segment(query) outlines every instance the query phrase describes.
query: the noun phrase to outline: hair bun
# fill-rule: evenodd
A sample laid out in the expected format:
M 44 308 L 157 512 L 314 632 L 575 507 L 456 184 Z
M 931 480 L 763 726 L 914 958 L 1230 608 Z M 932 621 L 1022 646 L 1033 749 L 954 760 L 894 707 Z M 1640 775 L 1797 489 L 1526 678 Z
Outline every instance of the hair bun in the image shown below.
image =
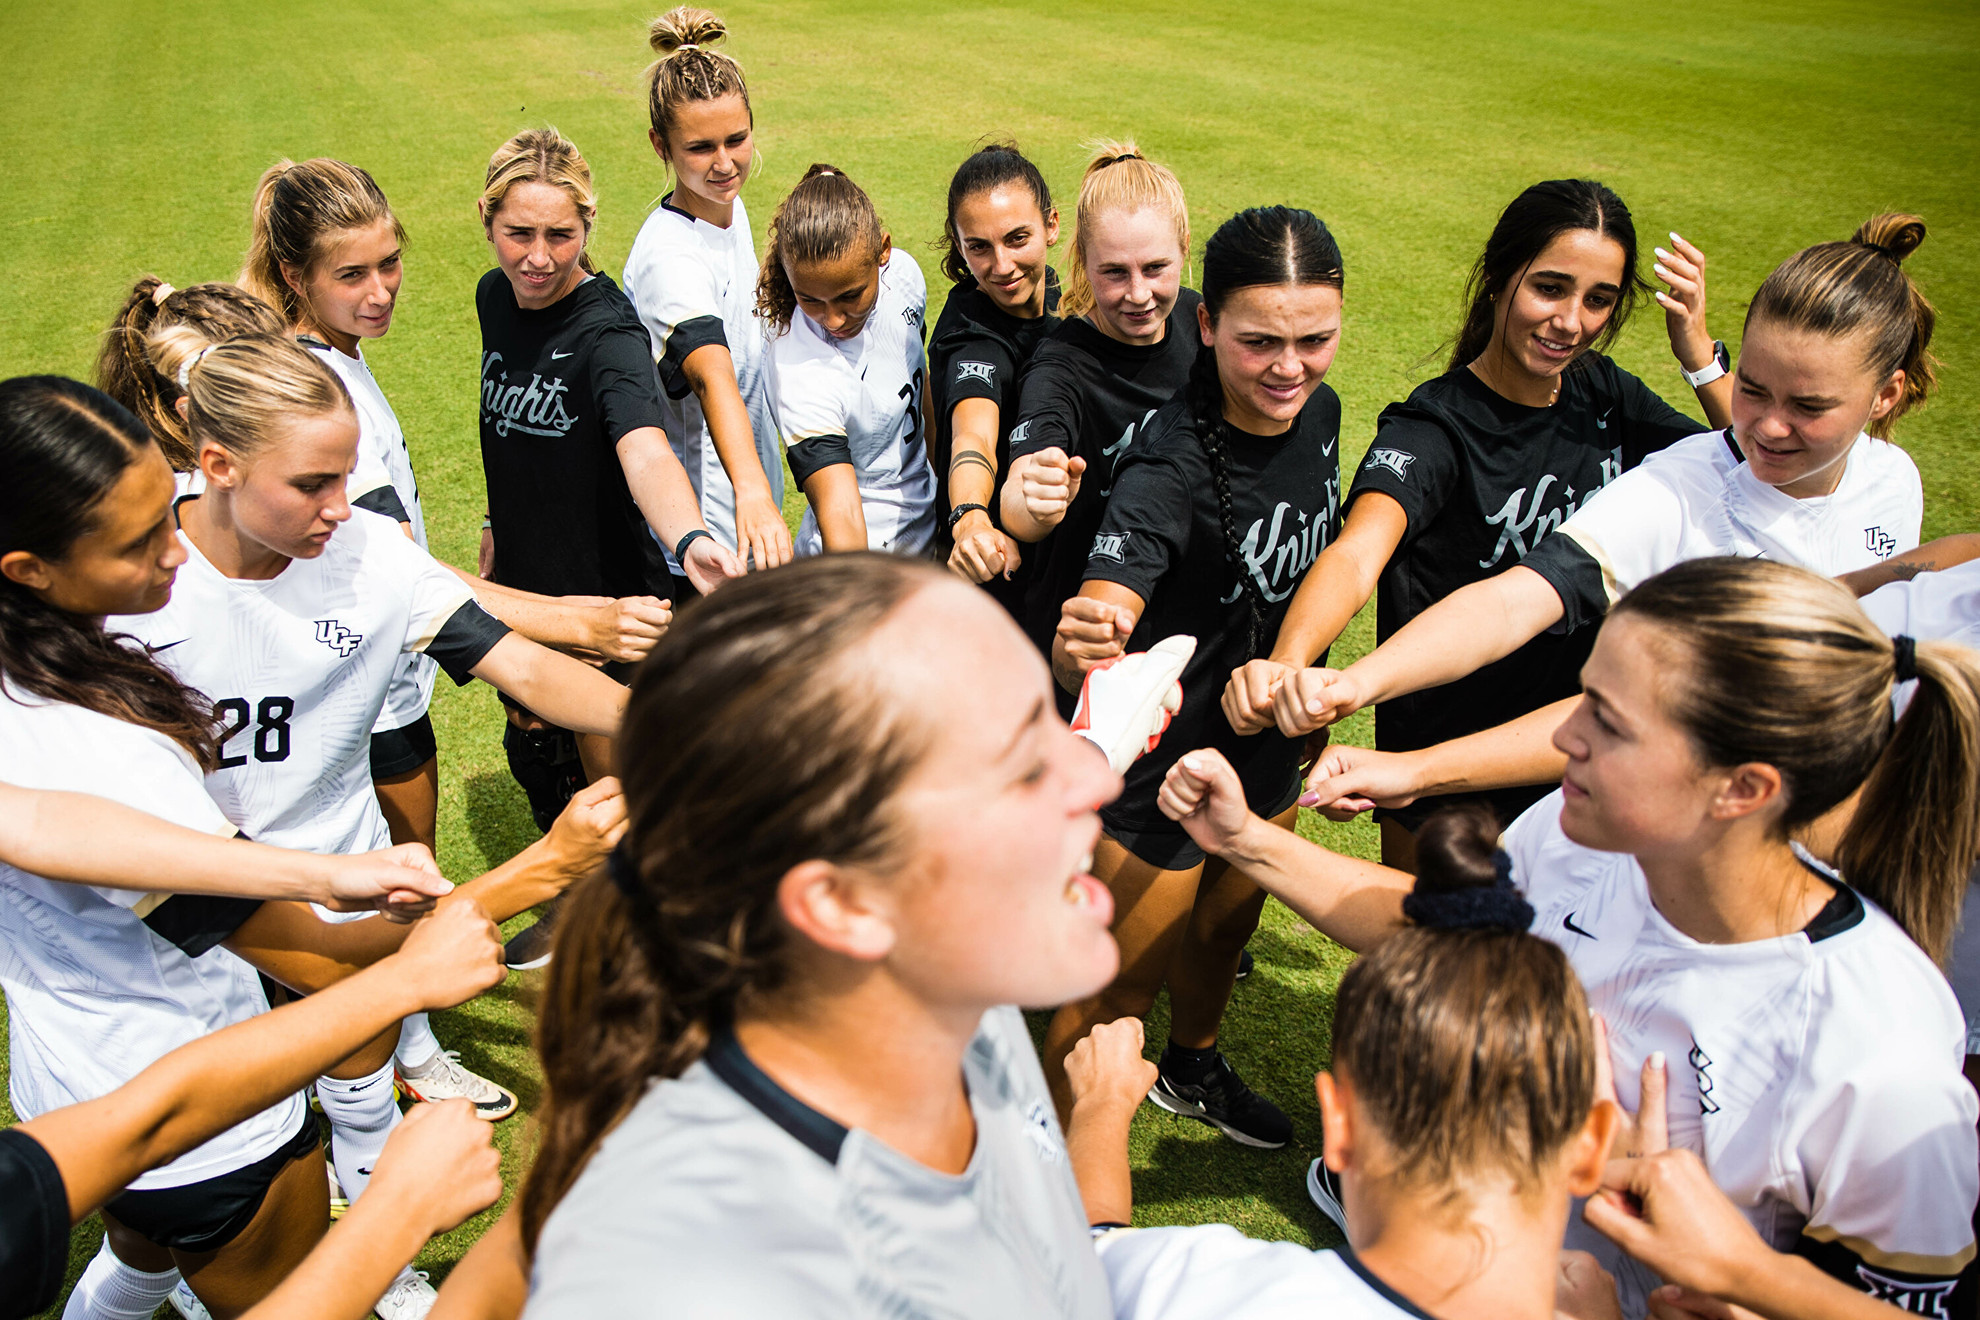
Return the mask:
M 1412 893 L 1403 900 L 1403 915 L 1423 928 L 1438 930 L 1496 929 L 1519 934 L 1529 929 L 1536 914 L 1511 881 L 1511 860 L 1497 845 L 1499 826 L 1493 813 L 1482 805 L 1468 804 L 1442 809 L 1432 814 L 1417 831 L 1418 876 Z
M 727 30 L 722 20 L 710 10 L 680 5 L 651 21 L 648 31 L 649 46 L 664 60 L 686 47 L 699 49 L 713 46 L 726 40 Z
M 1872 218 L 1859 227 L 1851 238 L 1853 242 L 1876 249 L 1900 264 L 1922 245 L 1928 231 L 1922 217 L 1905 213 L 1885 213 Z

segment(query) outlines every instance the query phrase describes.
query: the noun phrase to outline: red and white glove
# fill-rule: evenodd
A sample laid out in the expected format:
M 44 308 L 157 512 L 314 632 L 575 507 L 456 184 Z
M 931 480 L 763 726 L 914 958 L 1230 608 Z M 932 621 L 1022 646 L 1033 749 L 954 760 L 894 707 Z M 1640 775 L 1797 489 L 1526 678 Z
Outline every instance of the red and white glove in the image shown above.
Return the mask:
M 1147 651 L 1119 656 L 1097 665 L 1085 675 L 1071 729 L 1100 748 L 1116 773 L 1123 773 L 1138 757 L 1154 749 L 1182 702 L 1183 694 L 1178 680 L 1197 645 L 1193 636 L 1179 634 L 1163 639 Z

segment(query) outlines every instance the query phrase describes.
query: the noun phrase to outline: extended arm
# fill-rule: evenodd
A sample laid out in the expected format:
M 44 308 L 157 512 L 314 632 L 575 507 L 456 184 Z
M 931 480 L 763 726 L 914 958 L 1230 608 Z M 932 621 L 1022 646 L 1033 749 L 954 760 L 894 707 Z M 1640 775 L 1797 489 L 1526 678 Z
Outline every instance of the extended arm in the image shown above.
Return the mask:
M 780 566 L 793 558 L 792 540 L 781 511 L 772 496 L 770 483 L 757 451 L 751 419 L 737 382 L 732 355 L 725 344 L 707 343 L 688 354 L 681 367 L 701 406 L 719 459 L 734 488 L 738 555 L 752 557 L 758 569 Z
M 1312 665 L 1334 642 L 1374 592 L 1381 574 L 1407 531 L 1408 518 L 1401 504 L 1387 494 L 1372 491 L 1355 497 L 1340 536 L 1324 549 L 1306 573 L 1289 606 L 1269 656 L 1249 663 L 1232 674 L 1222 701 L 1224 713 L 1236 732 L 1250 734 L 1269 728 L 1274 722 L 1273 699 L 1282 683 L 1296 671 Z
M 1000 511 L 1005 529 L 1019 542 L 1034 542 L 1041 540 L 1064 519 L 1067 508 L 1078 492 L 1086 465 L 1084 458 L 1069 458 L 1064 450 L 1057 447 L 1013 457 L 1009 473 L 1005 476 L 1000 497 Z
M 615 661 L 637 661 L 647 654 L 671 622 L 671 601 L 649 596 L 614 598 L 587 596 L 547 596 L 503 586 L 447 564 L 447 568 L 469 586 L 482 608 L 515 631 L 540 644 L 562 650 L 593 653 Z
M 1941 571 L 1980 557 L 1980 534 L 1966 533 L 1941 537 L 1870 567 L 1839 575 L 1838 580 L 1860 598 L 1881 587 L 1897 581 L 1907 581 L 1924 572 Z
M 1018 567 L 1020 552 L 1015 540 L 997 529 L 987 512 L 997 500 L 996 436 L 1000 418 L 999 406 L 988 398 L 967 398 L 959 401 L 951 412 L 952 450 L 948 475 L 950 510 L 972 504 L 984 507 L 968 512 L 953 525 L 955 547 L 949 562 L 951 569 L 979 584 L 999 574 L 1008 575 Z
M 1055 633 L 1050 659 L 1054 679 L 1068 692 L 1079 692 L 1086 673 L 1105 660 L 1121 655 L 1146 603 L 1138 594 L 1123 585 L 1103 580 L 1091 580 L 1083 583 L 1080 593 L 1064 602 L 1061 621 Z
M 627 698 L 627 689 L 590 666 L 511 632 L 494 645 L 470 671 L 549 722 L 580 733 L 616 736 Z
M 449 1274 L 426 1320 L 517 1320 L 527 1299 L 530 1263 L 522 1244 L 519 1209 L 513 1203 Z
M 686 474 L 661 428 L 647 425 L 628 432 L 617 441 L 616 449 L 630 492 L 644 519 L 666 548 L 672 549 L 693 530 L 707 531 L 700 514 L 699 503 Z M 696 589 L 704 593 L 742 571 L 735 555 L 711 536 L 697 537 L 680 566 Z
M 1569 697 L 1487 730 L 1408 752 L 1384 752 L 1344 745 L 1330 745 L 1309 774 L 1301 805 L 1315 806 L 1339 820 L 1374 807 L 1403 807 L 1422 796 L 1490 791 L 1495 789 L 1559 782 L 1567 759 L 1553 744 L 1553 735 L 1581 699 Z
M 832 463 L 810 474 L 802 483 L 803 490 L 812 507 L 827 552 L 858 551 L 868 549 L 867 531 L 855 471 L 851 463 Z
M 68 1190 L 72 1219 L 81 1219 L 143 1172 L 166 1163 L 292 1093 L 409 1013 L 454 1006 L 502 980 L 499 935 L 486 914 L 469 902 L 455 902 L 414 926 L 400 950 L 371 968 L 302 1001 L 227 1028 L 171 1052 L 122 1087 L 100 1099 L 52 1111 L 22 1126 L 53 1156 Z
M 1130 1222 L 1133 1200 L 1128 1143 L 1131 1120 L 1158 1076 L 1155 1066 L 1144 1057 L 1144 1028 L 1139 1018 L 1128 1017 L 1098 1026 L 1075 1044 L 1064 1065 L 1074 1100 L 1065 1136 L 1069 1158 L 1090 1224 L 1126 1225 Z
M 1237 774 L 1220 752 L 1203 748 L 1186 754 L 1169 771 L 1157 799 L 1164 814 L 1182 823 L 1193 839 L 1207 851 L 1223 857 L 1318 930 L 1354 952 L 1366 952 L 1395 930 L 1401 919 L 1401 901 L 1413 886 L 1413 877 L 1399 871 L 1333 853 L 1261 819 L 1249 810 Z
M 343 912 L 383 908 L 403 917 L 423 911 L 452 890 L 422 845 L 409 845 L 353 856 L 324 856 L 193 831 L 120 804 L 86 794 L 24 789 L 0 782 L 0 861 L 51 879 L 128 890 L 315 902 Z
M 1565 608 L 1553 585 L 1528 567 L 1516 566 L 1491 578 L 1466 585 L 1424 611 L 1367 656 L 1342 671 L 1308 669 L 1281 684 L 1274 711 L 1282 732 L 1303 733 L 1336 722 L 1364 707 L 1461 678 L 1509 654 L 1563 618 Z

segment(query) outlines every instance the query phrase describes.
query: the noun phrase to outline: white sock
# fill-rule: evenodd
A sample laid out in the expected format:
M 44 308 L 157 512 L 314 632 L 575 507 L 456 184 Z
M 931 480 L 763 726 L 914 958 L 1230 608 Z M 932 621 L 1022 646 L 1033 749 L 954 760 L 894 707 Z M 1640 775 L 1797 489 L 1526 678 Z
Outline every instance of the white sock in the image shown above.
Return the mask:
M 140 1271 L 114 1255 L 106 1235 L 101 1249 L 80 1277 L 63 1312 L 63 1320 L 148 1320 L 180 1281 L 180 1273 L 175 1267 L 159 1274 Z
M 317 1095 L 332 1129 L 331 1157 L 345 1196 L 354 1202 L 368 1185 L 369 1178 L 389 1135 L 401 1116 L 393 1094 L 393 1066 L 389 1063 L 372 1074 L 358 1079 L 319 1078 L 316 1085 Z
M 400 1039 L 395 1052 L 396 1061 L 407 1069 L 418 1069 L 440 1052 L 441 1046 L 431 1029 L 427 1013 L 419 1012 L 402 1020 Z

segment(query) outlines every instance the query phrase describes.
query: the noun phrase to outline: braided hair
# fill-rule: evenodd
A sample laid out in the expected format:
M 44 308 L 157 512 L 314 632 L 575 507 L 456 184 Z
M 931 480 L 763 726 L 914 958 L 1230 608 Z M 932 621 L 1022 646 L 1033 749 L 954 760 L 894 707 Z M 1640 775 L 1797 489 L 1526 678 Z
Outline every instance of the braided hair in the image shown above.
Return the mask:
M 1341 251 L 1327 227 L 1311 211 L 1283 206 L 1248 208 L 1229 219 L 1214 233 L 1205 248 L 1202 287 L 1203 306 L 1213 327 L 1229 295 L 1240 288 L 1312 284 L 1341 289 L 1344 277 Z M 1246 659 L 1257 656 L 1263 639 L 1267 603 L 1260 583 L 1247 566 L 1237 529 L 1231 489 L 1223 388 L 1214 347 L 1200 347 L 1185 387 L 1185 398 L 1200 442 L 1209 461 L 1225 552 L 1250 615 Z

